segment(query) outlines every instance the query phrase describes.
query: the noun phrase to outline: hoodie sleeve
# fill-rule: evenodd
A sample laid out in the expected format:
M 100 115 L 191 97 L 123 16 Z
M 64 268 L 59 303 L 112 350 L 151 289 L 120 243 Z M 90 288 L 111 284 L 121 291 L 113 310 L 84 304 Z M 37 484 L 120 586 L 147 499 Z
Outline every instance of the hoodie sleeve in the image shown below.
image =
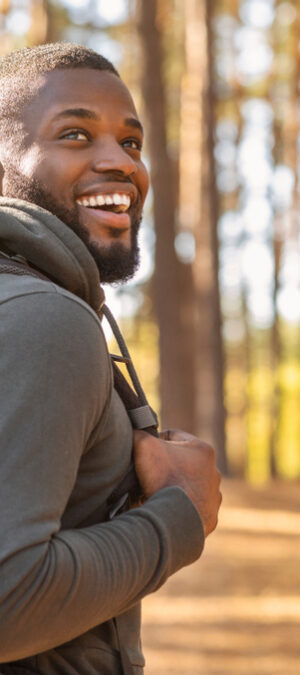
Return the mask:
M 82 453 L 95 427 L 105 417 L 110 398 L 111 379 L 109 361 L 101 326 L 91 311 L 67 296 L 53 292 L 37 292 L 8 300 L 0 305 L 0 367 L 1 373 L 0 406 L 1 473 L 0 484 L 1 519 L 0 548 L 0 662 L 19 659 L 45 651 L 70 640 L 127 609 L 143 596 L 159 587 L 173 572 L 197 559 L 202 551 L 204 538 L 201 521 L 191 501 L 181 489 L 174 487 L 161 490 L 140 508 L 118 517 L 114 521 L 82 529 L 62 529 L 61 520 L 75 482 Z

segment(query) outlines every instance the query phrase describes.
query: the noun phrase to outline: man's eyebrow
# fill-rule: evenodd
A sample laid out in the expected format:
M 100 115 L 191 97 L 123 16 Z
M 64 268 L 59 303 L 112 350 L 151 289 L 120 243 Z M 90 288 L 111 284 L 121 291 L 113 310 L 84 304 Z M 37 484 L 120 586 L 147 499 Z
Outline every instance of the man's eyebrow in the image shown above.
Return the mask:
M 55 114 L 55 119 L 59 118 L 70 117 L 78 117 L 84 119 L 89 119 L 97 121 L 100 121 L 100 117 L 93 111 L 88 109 L 82 108 L 71 108 L 69 109 L 65 109 L 60 112 L 56 115 Z M 133 117 L 129 117 L 124 120 L 124 125 L 137 129 L 144 135 L 143 127 L 139 120 Z
M 70 117 L 77 117 L 91 119 L 98 121 L 100 119 L 98 115 L 94 112 L 88 109 L 82 108 L 71 108 L 69 109 L 65 109 L 60 112 L 56 115 L 55 114 L 55 118 Z
M 134 118 L 126 118 L 124 121 L 125 126 L 128 126 L 137 129 L 141 132 L 142 135 L 144 135 L 144 132 L 142 124 L 140 123 L 138 119 Z

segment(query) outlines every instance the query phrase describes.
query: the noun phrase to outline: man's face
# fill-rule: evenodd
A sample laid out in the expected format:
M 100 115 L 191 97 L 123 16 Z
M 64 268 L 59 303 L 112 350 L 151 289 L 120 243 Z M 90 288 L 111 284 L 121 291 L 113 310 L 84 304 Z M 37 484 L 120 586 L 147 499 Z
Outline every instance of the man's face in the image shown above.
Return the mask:
M 24 133 L 20 149 L 12 156 L 11 151 L 2 162 L 4 171 L 3 186 L 3 196 L 18 197 L 42 206 L 56 215 L 75 231 L 85 243 L 98 264 L 102 281 L 110 282 L 131 277 L 138 262 L 137 233 L 148 188 L 148 174 L 141 159 L 142 131 L 131 96 L 122 81 L 110 72 L 83 68 L 54 71 L 40 77 L 41 85 L 36 96 L 23 112 Z

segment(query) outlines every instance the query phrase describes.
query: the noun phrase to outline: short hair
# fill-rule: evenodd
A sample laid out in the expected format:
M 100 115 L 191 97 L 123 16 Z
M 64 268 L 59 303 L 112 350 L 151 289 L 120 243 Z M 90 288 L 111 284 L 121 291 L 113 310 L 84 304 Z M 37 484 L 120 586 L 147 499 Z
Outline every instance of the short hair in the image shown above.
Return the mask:
M 104 71 L 108 71 L 119 77 L 119 73 L 109 60 L 91 49 L 75 44 L 56 42 L 32 47 L 28 47 L 11 52 L 0 59 L 0 140 L 10 138 L 17 129 L 25 106 L 34 98 L 36 91 L 35 83 L 37 75 L 47 73 L 59 69 L 89 68 Z

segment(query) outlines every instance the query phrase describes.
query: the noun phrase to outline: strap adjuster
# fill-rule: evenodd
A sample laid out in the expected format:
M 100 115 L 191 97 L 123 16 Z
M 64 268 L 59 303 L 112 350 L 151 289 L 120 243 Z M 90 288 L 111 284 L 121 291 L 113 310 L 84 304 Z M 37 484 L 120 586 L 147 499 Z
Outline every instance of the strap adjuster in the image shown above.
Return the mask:
M 131 420 L 132 424 L 135 429 L 143 429 L 148 427 L 157 425 L 157 421 L 152 410 L 149 405 L 146 405 L 128 410 L 128 414 Z
M 118 362 L 124 363 L 127 364 L 131 362 L 131 358 L 119 355 L 113 354 L 110 353 L 110 357 L 111 357 L 113 361 Z

